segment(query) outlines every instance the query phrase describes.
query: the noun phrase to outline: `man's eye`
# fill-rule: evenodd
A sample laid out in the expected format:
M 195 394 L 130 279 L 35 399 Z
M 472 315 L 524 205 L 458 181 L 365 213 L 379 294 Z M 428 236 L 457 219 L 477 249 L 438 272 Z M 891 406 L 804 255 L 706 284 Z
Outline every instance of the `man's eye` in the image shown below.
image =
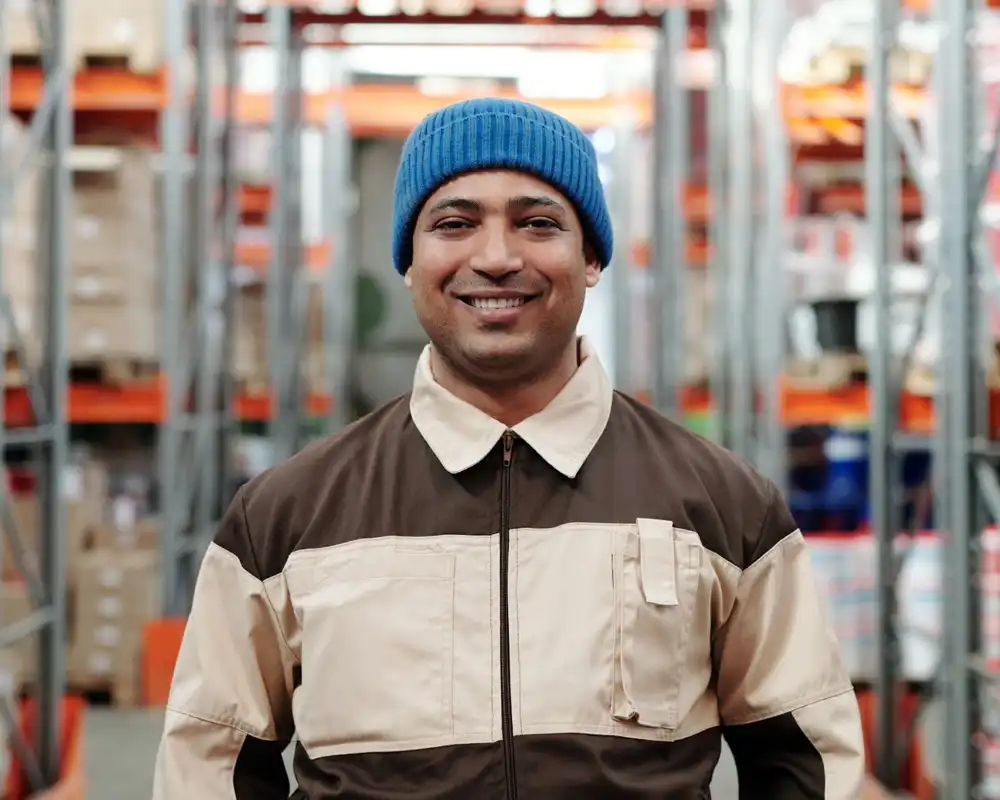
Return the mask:
M 435 225 L 435 230 L 457 230 L 469 227 L 470 223 L 464 220 L 458 219 L 449 219 L 441 221 Z
M 528 227 L 544 229 L 558 229 L 560 226 L 553 220 L 546 218 L 533 218 L 526 221 L 525 225 Z

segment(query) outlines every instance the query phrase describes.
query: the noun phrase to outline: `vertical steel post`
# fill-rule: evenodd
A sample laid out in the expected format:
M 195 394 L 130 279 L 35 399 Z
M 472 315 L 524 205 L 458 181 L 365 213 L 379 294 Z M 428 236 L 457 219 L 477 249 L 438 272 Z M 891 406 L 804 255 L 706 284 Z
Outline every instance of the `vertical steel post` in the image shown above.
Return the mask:
M 39 443 L 40 569 L 52 618 L 40 629 L 38 695 L 38 756 L 41 772 L 51 785 L 59 779 L 61 763 L 61 713 L 65 681 L 66 619 L 66 587 L 65 508 L 62 496 L 62 483 L 68 457 L 68 432 L 67 417 L 68 365 L 66 350 L 66 329 L 68 313 L 68 244 L 72 194 L 68 157 L 73 141 L 72 99 L 65 76 L 72 70 L 68 44 L 68 10 L 66 0 L 50 0 L 49 45 L 44 60 L 45 82 L 59 87 L 43 142 L 44 186 L 40 235 L 46 239 L 41 274 L 44 287 L 44 317 L 46 330 L 40 374 L 41 389 L 49 405 L 49 436 Z
M 680 61 L 687 47 L 689 16 L 686 7 L 672 7 L 663 14 L 655 61 L 654 85 L 655 105 L 653 132 L 654 191 L 653 195 L 654 215 L 652 237 L 653 283 L 651 325 L 654 334 L 653 397 L 655 407 L 669 415 L 679 419 L 681 390 L 684 378 L 685 295 L 688 271 L 687 252 L 687 218 L 685 204 L 685 193 L 690 155 L 690 93 L 682 81 Z
M 614 128 L 614 147 L 611 157 L 609 201 L 615 240 L 615 248 L 609 276 L 611 282 L 614 324 L 614 383 L 616 388 L 626 393 L 633 393 L 636 389 L 634 364 L 632 315 L 635 280 L 630 249 L 632 235 L 630 186 L 633 164 L 632 158 L 633 123 L 626 115 Z
M 275 462 L 286 459 L 298 449 L 301 432 L 300 330 L 303 320 L 296 310 L 302 303 L 302 286 L 299 281 L 302 233 L 298 211 L 300 190 L 298 166 L 298 154 L 301 144 L 301 130 L 298 125 L 301 83 L 299 74 L 300 36 L 293 28 L 294 11 L 289 6 L 277 6 L 267 10 L 277 69 L 271 143 L 272 153 L 271 259 L 267 279 L 267 324 L 268 358 L 272 398 L 270 434 Z
M 729 0 L 729 18 L 725 39 L 727 70 L 730 168 L 731 180 L 728 199 L 728 292 L 729 346 L 732 359 L 731 410 L 732 450 L 745 457 L 752 458 L 755 408 L 753 363 L 753 310 L 751 301 L 754 265 L 754 133 L 750 76 L 752 72 L 751 50 L 754 32 L 754 9 L 752 0 Z
M 324 138 L 325 178 L 323 189 L 324 215 L 331 245 L 331 252 L 323 287 L 323 316 L 325 355 L 324 376 L 327 390 L 331 393 L 332 405 L 326 420 L 326 431 L 333 433 L 350 423 L 351 409 L 351 381 L 354 348 L 356 283 L 359 272 L 352 240 L 352 224 L 356 203 L 352 173 L 352 134 L 343 103 L 338 99 L 331 109 Z M 333 50 L 334 65 L 332 79 L 337 87 L 346 87 L 350 79 L 342 54 Z
M 894 422 L 891 376 L 891 276 L 890 247 L 888 194 L 891 189 L 888 171 L 888 122 L 890 95 L 889 50 L 895 18 L 892 8 L 893 0 L 877 0 L 874 4 L 871 50 L 868 68 L 869 109 L 866 124 L 865 162 L 866 168 L 866 201 L 875 281 L 874 310 L 876 332 L 869 372 L 871 398 L 870 465 L 871 500 L 878 580 L 878 649 L 880 660 L 877 682 L 878 705 L 876 750 L 878 778 L 890 789 L 899 783 L 893 764 L 893 744 L 895 731 L 896 685 L 895 598 L 895 517 L 891 479 L 894 463 L 891 450 Z
M 189 443 L 186 422 L 186 399 L 189 387 L 188 353 L 194 349 L 187 321 L 187 297 L 189 259 L 187 202 L 189 177 L 191 173 L 188 151 L 188 87 L 176 67 L 187 47 L 189 29 L 186 0 L 164 0 L 164 46 L 167 63 L 174 67 L 166 71 L 166 102 L 160 116 L 161 159 L 159 166 L 161 195 L 160 264 L 161 300 L 159 342 L 161 369 L 166 380 L 166 395 L 158 442 L 161 532 L 161 549 L 163 556 L 164 611 L 168 614 L 182 614 L 186 604 L 182 598 L 184 581 L 181 574 L 184 563 L 189 509 L 184 499 L 186 476 L 181 467 L 184 451 Z
M 759 386 L 762 402 L 757 462 L 762 471 L 782 489 L 787 485 L 786 438 L 780 391 L 780 379 L 784 367 L 787 317 L 786 289 L 788 276 L 786 257 L 788 249 L 785 200 L 790 170 L 790 159 L 784 116 L 774 111 L 779 103 L 778 93 L 779 65 L 787 24 L 783 4 L 772 3 L 763 5 L 754 56 L 755 114 L 762 134 L 764 203 L 761 246 L 759 252 L 759 273 L 753 293 L 755 307 L 765 310 L 754 319 L 759 339 Z
M 972 738 L 979 730 L 976 678 L 970 670 L 970 657 L 979 652 L 978 560 L 975 554 L 981 531 L 977 523 L 978 496 L 974 473 L 974 453 L 971 446 L 975 433 L 972 393 L 979 390 L 975 369 L 977 331 L 975 310 L 978 303 L 977 278 L 972 247 L 979 197 L 971 204 L 970 157 L 976 152 L 973 123 L 973 76 L 969 38 L 974 16 L 972 0 L 940 0 L 941 34 L 939 57 L 942 90 L 939 97 L 941 209 L 941 266 L 946 272 L 943 330 L 948 337 L 943 351 L 944 373 L 942 392 L 947 395 L 946 408 L 948 501 L 944 590 L 946 727 L 946 784 L 948 797 L 973 797 L 978 788 L 980 764 Z
M 183 575 L 189 578 L 184 597 L 192 595 L 196 555 L 203 547 L 205 539 L 211 536 L 211 526 L 215 515 L 217 470 L 216 454 L 218 426 L 216 407 L 218 395 L 217 331 L 213 330 L 213 301 L 220 295 L 217 242 L 221 152 L 217 151 L 217 116 L 220 111 L 215 79 L 215 70 L 217 39 L 216 22 L 219 6 L 213 2 L 198 2 L 196 6 L 196 38 L 201 56 L 197 61 L 198 84 L 195 101 L 196 147 L 194 162 L 195 243 L 193 279 L 195 289 L 194 322 L 198 342 L 195 384 L 195 450 L 197 457 L 192 471 L 200 476 L 197 485 L 189 550 L 184 555 Z
M 220 143 L 222 163 L 221 185 L 222 189 L 221 226 L 219 262 L 221 291 L 219 310 L 221 314 L 219 380 L 219 427 L 216 438 L 216 462 L 218 466 L 217 509 L 220 516 L 231 501 L 234 488 L 229 484 L 230 470 L 231 438 L 235 423 L 234 404 L 236 396 L 232 370 L 234 341 L 233 324 L 235 301 L 235 248 L 240 215 L 239 184 L 236 172 L 236 108 L 241 79 L 238 44 L 240 10 L 236 0 L 224 0 L 221 44 L 223 51 L 224 108 L 222 114 Z
M 710 384 L 710 390 L 715 418 L 713 428 L 717 441 L 724 446 L 732 447 L 730 383 L 732 359 L 729 325 L 729 242 L 728 193 L 729 161 L 728 56 L 724 39 L 727 5 L 721 1 L 709 12 L 708 29 L 708 45 L 716 60 L 714 80 L 709 92 L 708 103 L 708 176 L 710 211 L 709 228 L 709 277 L 715 300 L 713 323 L 713 360 Z

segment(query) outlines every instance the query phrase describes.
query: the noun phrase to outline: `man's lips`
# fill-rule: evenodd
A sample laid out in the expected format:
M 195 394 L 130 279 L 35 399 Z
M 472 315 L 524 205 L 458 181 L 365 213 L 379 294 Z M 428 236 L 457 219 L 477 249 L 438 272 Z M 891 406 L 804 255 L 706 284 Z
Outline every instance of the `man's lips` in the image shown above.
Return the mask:
M 537 298 L 540 295 L 520 295 L 469 295 L 459 297 L 462 301 L 473 308 L 485 310 L 493 310 L 516 309 Z
M 540 294 L 513 294 L 507 293 L 458 295 L 458 297 L 467 308 L 470 314 L 481 323 L 492 324 L 509 324 L 515 322 L 524 309 L 534 300 L 541 296 Z

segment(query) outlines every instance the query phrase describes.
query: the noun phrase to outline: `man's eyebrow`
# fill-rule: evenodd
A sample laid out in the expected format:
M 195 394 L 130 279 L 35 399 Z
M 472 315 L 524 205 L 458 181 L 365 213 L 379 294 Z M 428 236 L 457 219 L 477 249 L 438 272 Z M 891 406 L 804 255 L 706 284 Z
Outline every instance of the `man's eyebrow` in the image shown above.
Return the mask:
M 542 195 L 544 196 L 519 196 L 511 198 L 507 203 L 507 207 L 508 211 L 521 211 L 535 207 L 542 207 L 561 210 L 564 206 L 555 199 Z
M 451 210 L 457 210 L 475 213 L 480 212 L 482 208 L 481 204 L 474 200 L 468 198 L 456 197 L 446 197 L 431 207 L 430 212 L 434 213 Z

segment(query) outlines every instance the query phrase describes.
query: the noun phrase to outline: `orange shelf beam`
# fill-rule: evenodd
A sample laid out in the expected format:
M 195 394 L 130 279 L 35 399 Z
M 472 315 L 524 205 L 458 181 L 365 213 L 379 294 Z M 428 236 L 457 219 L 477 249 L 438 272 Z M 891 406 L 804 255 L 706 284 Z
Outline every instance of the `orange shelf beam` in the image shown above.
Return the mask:
M 345 115 L 354 134 L 358 136 L 405 136 L 426 115 L 452 102 L 478 96 L 478 91 L 443 95 L 426 95 L 414 86 L 359 85 L 324 93 L 307 94 L 303 99 L 302 115 L 308 124 L 321 125 L 325 123 L 335 103 L 342 102 Z M 612 96 L 598 100 L 556 99 L 538 98 L 535 102 L 565 116 L 584 129 L 596 129 L 612 123 L 626 111 L 634 115 L 637 125 L 642 128 L 650 127 L 652 117 L 652 99 L 648 91 Z M 265 125 L 272 119 L 274 98 L 271 93 L 244 93 L 238 97 L 236 111 L 237 118 L 246 124 Z M 501 91 L 499 96 L 518 97 L 515 92 Z
M 787 84 L 782 87 L 782 106 L 788 119 L 795 120 L 812 120 L 822 129 L 822 119 L 848 120 L 863 119 L 867 116 L 868 102 L 867 88 L 864 84 L 811 87 Z M 923 111 L 926 94 L 924 88 L 912 86 L 894 86 L 893 96 L 901 113 L 909 119 L 916 119 Z
M 235 257 L 238 265 L 250 268 L 259 272 L 266 271 L 270 262 L 271 252 L 270 243 L 237 243 Z M 332 247 L 329 242 L 322 242 L 303 246 L 304 265 L 311 271 L 319 272 L 325 270 L 329 264 Z
M 313 93 L 302 96 L 304 121 L 315 126 L 324 124 L 335 102 L 341 101 L 352 131 L 358 136 L 405 136 L 422 117 L 446 104 L 478 94 L 473 92 L 428 96 L 414 86 L 355 85 L 322 93 Z M 802 87 L 790 85 L 783 87 L 783 103 L 792 136 L 797 143 L 817 145 L 837 140 L 837 130 L 831 130 L 831 124 L 844 126 L 844 120 L 864 118 L 867 106 L 865 86 Z M 159 112 L 166 104 L 166 72 L 145 75 L 114 68 L 82 70 L 74 76 L 74 109 L 83 112 Z M 586 129 L 595 129 L 613 122 L 628 111 L 640 129 L 648 129 L 652 122 L 652 98 L 649 92 L 633 92 L 596 99 L 536 99 L 538 103 L 560 113 Z M 43 95 L 42 73 L 37 68 L 15 67 L 10 74 L 10 106 L 14 112 L 27 113 L 36 108 Z M 267 125 L 271 120 L 274 99 L 272 93 L 242 93 L 237 96 L 237 118 L 247 125 Z M 920 112 L 925 95 L 920 87 L 898 87 L 894 90 L 904 112 L 912 118 Z M 500 91 L 501 96 L 517 96 L 513 91 Z
M 269 394 L 248 394 L 240 397 L 236 400 L 235 412 L 238 419 L 245 421 L 265 421 L 269 419 L 272 403 Z M 332 399 L 328 396 L 315 394 L 311 394 L 306 397 L 305 408 L 307 416 L 316 417 L 328 414 L 332 408 Z
M 782 397 L 782 418 L 788 425 L 863 424 L 869 419 L 870 413 L 868 388 L 863 385 L 852 385 L 842 389 L 826 390 L 786 389 Z M 918 434 L 930 434 L 934 427 L 933 398 L 929 397 L 904 393 L 900 405 L 900 428 L 908 432 Z M 990 401 L 995 404 L 995 396 Z
M 77 73 L 74 78 L 73 94 L 74 108 L 78 111 L 158 111 L 164 108 L 166 100 L 166 87 L 164 72 L 146 75 L 136 74 L 126 70 L 109 68 L 84 70 Z M 43 76 L 38 68 L 16 67 L 10 70 L 10 109 L 16 112 L 30 112 L 38 106 L 43 94 Z
M 68 418 L 72 424 L 160 424 L 164 418 L 165 392 L 165 381 L 161 379 L 145 383 L 118 387 L 83 384 L 77 384 L 70 387 L 68 399 Z M 20 388 L 6 389 L 6 424 L 11 427 L 29 426 L 34 422 L 32 408 L 26 391 Z M 246 421 L 265 421 L 269 418 L 271 403 L 267 394 L 242 394 L 234 402 L 234 412 L 238 419 Z M 306 401 L 306 411 L 309 416 L 319 416 L 329 413 L 332 405 L 329 396 L 309 395 Z
M 163 418 L 165 380 L 157 379 L 148 382 L 119 387 L 77 384 L 69 389 L 68 416 L 71 423 L 160 423 Z M 862 384 L 834 390 L 785 388 L 782 399 L 782 417 L 787 425 L 862 424 L 869 419 L 869 400 L 867 387 Z M 902 398 L 900 408 L 902 429 L 912 433 L 928 434 L 933 431 L 934 419 L 933 398 L 906 393 Z M 6 423 L 13 428 L 33 424 L 31 408 L 26 391 L 20 388 L 6 389 Z M 249 421 L 263 421 L 269 418 L 271 403 L 268 393 L 242 394 L 235 402 L 234 410 L 238 418 Z M 685 413 L 706 413 L 711 411 L 712 404 L 706 387 L 685 387 L 682 403 Z M 308 415 L 317 416 L 329 413 L 332 404 L 329 395 L 312 394 L 308 396 L 305 407 Z M 990 409 L 995 435 L 1000 434 L 1000 390 L 990 392 Z

